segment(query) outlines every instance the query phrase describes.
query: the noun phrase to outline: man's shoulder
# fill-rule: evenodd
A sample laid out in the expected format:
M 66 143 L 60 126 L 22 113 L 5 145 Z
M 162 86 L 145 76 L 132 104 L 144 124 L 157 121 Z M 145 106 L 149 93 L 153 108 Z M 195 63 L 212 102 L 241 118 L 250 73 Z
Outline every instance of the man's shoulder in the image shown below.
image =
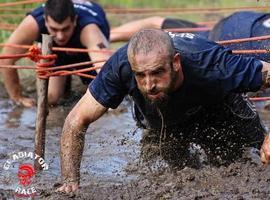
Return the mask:
M 218 44 L 213 41 L 207 39 L 197 34 L 189 33 L 169 33 L 169 34 L 172 39 L 176 50 L 180 52 L 181 53 L 197 53 L 199 52 L 208 50 L 213 48 L 214 47 L 218 46 Z
M 31 15 L 35 18 L 39 17 L 44 15 L 44 5 L 43 5 L 41 6 L 40 6 L 31 11 L 32 12 L 27 13 L 27 15 Z
M 224 19 L 233 19 L 231 20 L 238 19 L 242 19 L 243 21 L 240 21 L 240 23 L 243 23 L 244 21 L 245 20 L 248 18 L 255 19 L 259 18 L 265 15 L 266 13 L 267 15 L 267 13 L 252 11 L 237 11 L 239 12 L 235 12 Z M 237 22 L 239 23 L 239 21 Z
M 104 13 L 104 12 L 102 8 L 99 4 L 92 2 L 88 2 L 83 4 L 79 3 L 74 3 L 74 7 L 78 15 L 84 17 L 96 17 L 100 15 L 103 15 Z
M 121 67 L 122 68 L 126 68 L 126 67 L 130 68 L 130 65 L 128 59 L 127 52 L 127 48 L 128 44 L 125 44 L 125 45 L 118 49 L 109 59 L 107 63 L 112 67 L 113 71 L 119 71 Z
M 110 30 L 108 22 L 104 11 L 100 5 L 96 3 L 92 2 L 88 2 L 83 4 L 77 3 L 74 4 L 74 7 L 78 16 L 77 21 L 78 28 L 81 30 L 82 29 L 86 26 L 91 24 L 95 24 L 99 27 L 106 38 L 109 39 Z
M 47 33 L 47 30 L 45 25 L 44 12 L 44 5 L 43 5 L 39 7 L 38 7 L 29 13 L 26 15 L 28 15 L 32 16 L 38 25 L 39 27 L 40 32 L 43 33 Z
M 238 11 L 240 12 L 236 12 L 221 20 L 214 26 L 209 35 L 209 38 L 215 40 L 228 40 L 240 38 L 247 38 L 251 36 L 252 34 L 252 28 L 257 21 L 261 18 L 268 14 L 266 13 L 257 12 L 251 11 Z M 242 44 L 240 45 L 244 45 L 246 44 Z M 240 46 L 237 48 L 241 48 Z

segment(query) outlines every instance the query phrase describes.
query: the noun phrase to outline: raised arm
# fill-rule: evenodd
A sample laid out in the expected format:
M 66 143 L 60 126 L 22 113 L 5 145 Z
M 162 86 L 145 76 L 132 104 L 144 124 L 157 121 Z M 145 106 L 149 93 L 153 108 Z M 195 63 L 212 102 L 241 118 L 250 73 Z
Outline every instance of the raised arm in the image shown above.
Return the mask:
M 79 186 L 80 174 L 80 167 L 83 150 L 84 144 L 85 133 L 88 126 L 91 122 L 93 122 L 103 115 L 107 110 L 106 108 L 96 101 L 89 91 L 88 89 L 85 94 L 72 110 L 67 117 L 65 121 L 61 137 L 61 169 L 62 179 L 63 185 L 56 191 L 64 192 L 68 193 L 77 190 Z
M 36 22 L 33 17 L 29 15 L 24 19 L 12 34 L 6 43 L 22 45 L 30 45 L 34 42 L 37 37 L 39 32 L 37 23 Z M 24 97 L 22 94 L 19 78 L 18 74 L 16 69 L 1 69 L 2 75 L 3 75 L 4 83 L 10 98 L 16 102 L 23 105 L 27 107 L 32 107 L 35 103 L 34 99 Z M 7 46 L 3 48 L 2 54 L 7 55 L 11 55 L 23 53 L 26 51 L 25 49 L 8 47 Z M 12 65 L 18 60 L 16 59 L 1 59 L 0 61 L 0 65 Z
M 84 46 L 91 50 L 97 50 L 108 49 L 109 47 L 109 43 L 108 41 L 99 28 L 96 24 L 89 24 L 82 30 L 81 37 L 81 41 Z M 95 52 L 89 52 L 89 55 L 93 61 L 99 60 L 103 60 L 103 59 L 107 60 L 112 54 L 111 53 Z M 105 62 L 101 63 L 98 63 L 94 65 L 102 67 Z M 98 72 L 101 70 L 99 69 L 96 71 Z
M 120 26 L 116 27 L 111 30 L 110 37 L 110 41 L 113 42 L 128 41 L 131 37 L 134 34 L 142 29 L 147 28 L 153 28 L 160 29 L 165 19 L 165 18 L 157 16 L 153 16 L 155 17 L 151 17 L 143 19 L 132 21 L 124 24 Z

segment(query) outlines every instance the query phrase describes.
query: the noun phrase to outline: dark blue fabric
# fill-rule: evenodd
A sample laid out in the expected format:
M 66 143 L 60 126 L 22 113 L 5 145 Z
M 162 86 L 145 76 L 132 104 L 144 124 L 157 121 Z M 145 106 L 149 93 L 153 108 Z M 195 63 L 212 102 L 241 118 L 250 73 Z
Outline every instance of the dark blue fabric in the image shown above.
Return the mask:
M 75 10 L 78 17 L 77 20 L 77 25 L 72 36 L 70 40 L 64 47 L 77 48 L 86 48 L 82 44 L 80 40 L 80 35 L 82 30 L 86 25 L 91 24 L 96 24 L 100 29 L 106 38 L 109 40 L 110 28 L 104 12 L 102 8 L 98 4 L 90 2 L 86 4 L 74 4 Z M 90 60 L 88 53 L 64 52 L 58 52 L 53 52 L 58 55 L 58 59 L 56 61 L 56 66 L 69 64 L 82 62 Z M 38 24 L 40 33 L 39 37 L 37 41 L 41 42 L 41 34 L 48 34 L 48 31 L 45 25 L 44 12 L 44 4 L 30 13 L 34 18 Z M 81 77 L 82 81 L 87 84 L 92 80 Z M 96 71 L 87 72 L 92 75 L 96 75 Z M 55 43 L 52 44 L 55 47 L 59 46 Z
M 216 104 L 221 103 L 227 94 L 234 92 L 254 91 L 258 90 L 261 85 L 261 70 L 262 66 L 261 62 L 255 59 L 231 54 L 229 50 L 213 42 L 192 34 L 170 34 L 173 39 L 176 51 L 180 53 L 182 66 L 185 79 L 184 83 L 180 89 L 172 94 L 172 100 L 169 104 L 171 108 L 167 110 L 172 113 L 172 119 L 176 116 L 181 117 L 181 114 L 197 106 Z M 139 109 L 146 115 L 150 115 L 156 119 L 158 116 L 155 110 L 151 110 L 151 106 L 147 105 L 137 87 L 136 82 L 127 58 L 127 45 L 121 48 L 109 59 L 96 78 L 89 86 L 89 89 L 94 98 L 105 107 L 116 108 L 127 94 L 131 95 Z
M 257 37 L 255 36 L 270 35 L 270 28 L 263 25 L 263 21 L 270 19 L 270 14 L 265 13 L 261 13 L 249 11 L 240 11 L 242 12 L 237 12 L 225 18 L 215 25 L 209 35 L 209 39 L 216 41 L 223 40 L 228 40 L 242 38 Z M 265 49 L 269 48 L 269 40 L 265 40 L 261 41 L 256 41 L 225 45 L 230 48 L 234 50 L 255 49 Z M 270 61 L 270 54 L 254 54 L 248 55 L 265 61 Z

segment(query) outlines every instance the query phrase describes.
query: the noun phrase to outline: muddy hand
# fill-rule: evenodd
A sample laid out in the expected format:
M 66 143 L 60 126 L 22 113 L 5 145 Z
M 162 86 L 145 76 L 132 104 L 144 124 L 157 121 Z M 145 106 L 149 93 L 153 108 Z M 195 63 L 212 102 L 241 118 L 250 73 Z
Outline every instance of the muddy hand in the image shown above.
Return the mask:
M 265 138 L 263 144 L 262 144 L 260 152 L 261 156 L 261 161 L 266 164 L 270 164 L 270 135 L 268 134 Z
M 16 103 L 25 107 L 32 107 L 36 105 L 36 101 L 35 99 L 21 96 L 21 97 L 14 99 L 14 100 Z
M 79 188 L 79 184 L 77 183 L 72 182 L 68 183 L 65 183 L 56 190 L 56 192 L 70 193 L 73 192 L 77 191 Z

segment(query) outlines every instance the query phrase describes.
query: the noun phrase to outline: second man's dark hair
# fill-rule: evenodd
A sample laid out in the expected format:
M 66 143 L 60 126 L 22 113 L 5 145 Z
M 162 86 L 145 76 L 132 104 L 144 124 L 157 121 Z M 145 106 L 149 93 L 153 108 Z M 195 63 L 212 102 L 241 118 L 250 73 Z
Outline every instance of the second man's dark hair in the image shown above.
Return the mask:
M 69 17 L 70 17 L 72 21 L 75 19 L 76 14 L 72 0 L 48 0 L 45 4 L 44 12 L 45 16 L 46 17 L 50 16 L 53 20 L 59 23 L 61 23 L 66 19 Z

